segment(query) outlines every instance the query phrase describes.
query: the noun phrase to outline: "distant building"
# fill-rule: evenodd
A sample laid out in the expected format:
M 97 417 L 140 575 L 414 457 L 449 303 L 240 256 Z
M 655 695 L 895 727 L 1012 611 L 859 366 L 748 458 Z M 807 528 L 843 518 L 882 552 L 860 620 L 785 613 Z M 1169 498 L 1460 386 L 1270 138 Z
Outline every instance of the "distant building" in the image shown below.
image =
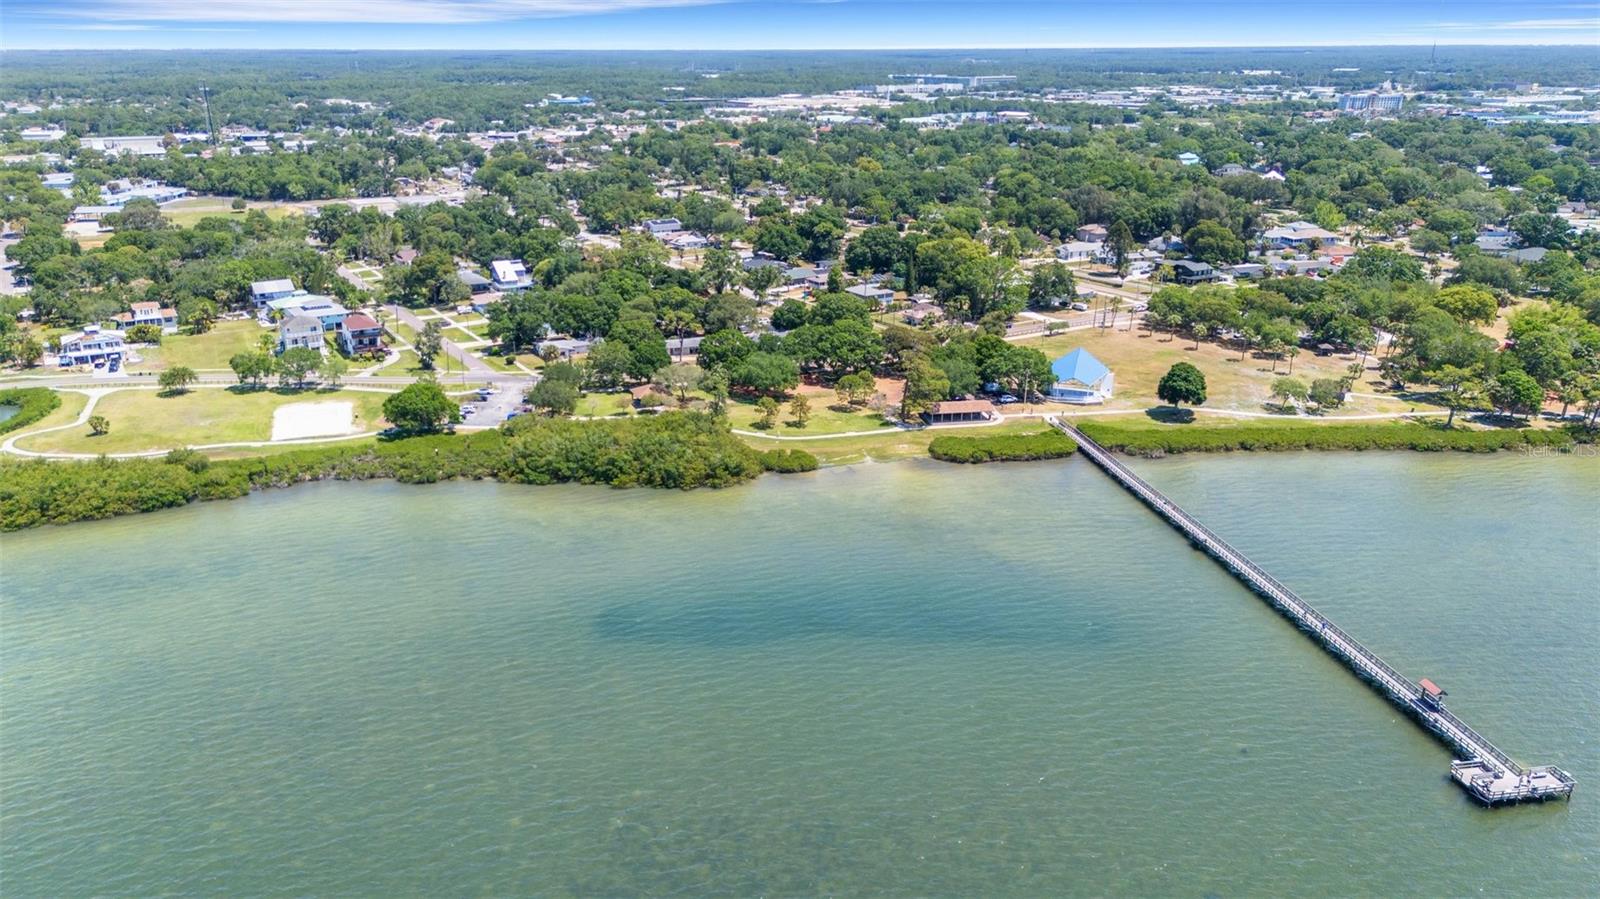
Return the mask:
M 301 316 L 315 318 L 326 328 L 337 327 L 349 313 L 347 309 L 334 300 L 326 296 L 298 291 L 290 296 L 267 301 L 265 308 L 284 317 Z
M 290 279 L 274 279 L 269 280 L 253 282 L 250 289 L 252 300 L 258 308 L 264 307 L 268 301 L 288 297 L 296 293 L 296 288 Z
M 1104 244 L 1097 241 L 1075 240 L 1060 245 L 1056 251 L 1057 258 L 1067 262 L 1082 261 L 1092 261 L 1098 258 L 1103 250 Z
M 997 413 L 993 404 L 986 400 L 957 400 L 935 403 L 922 414 L 929 425 L 976 421 L 986 421 L 994 419 Z
M 346 355 L 354 356 L 375 353 L 382 350 L 382 328 L 378 322 L 364 313 L 354 313 L 345 317 L 338 327 L 337 336 L 340 346 Z
M 292 315 L 279 324 L 279 338 L 277 348 L 279 354 L 293 348 L 308 348 L 320 352 L 325 348 L 324 331 L 321 321 L 310 316 Z
M 1396 114 L 1400 112 L 1404 103 L 1404 95 L 1399 93 L 1386 93 L 1373 91 L 1339 95 L 1337 108 L 1341 114 L 1354 115 L 1379 115 Z
M 1194 260 L 1176 260 L 1170 263 L 1173 268 L 1177 282 L 1184 284 L 1190 284 L 1213 281 L 1219 277 L 1213 267 L 1206 263 Z
M 1263 239 L 1281 249 L 1297 248 L 1309 241 L 1314 241 L 1323 246 L 1330 246 L 1338 241 L 1338 235 L 1306 221 L 1296 221 L 1283 225 L 1268 229 L 1262 233 Z
M 1185 152 L 1177 155 L 1176 159 L 1184 166 L 1189 166 L 1198 164 L 1202 161 L 1200 156 L 1191 152 Z
M 674 233 L 684 230 L 681 221 L 676 218 L 668 218 L 664 219 L 655 219 L 644 221 L 643 226 L 647 232 L 654 236 Z
M 858 284 L 846 288 L 845 292 L 877 304 L 886 305 L 894 301 L 894 291 L 884 287 L 865 284 Z
M 521 260 L 511 259 L 509 260 L 496 260 L 491 263 L 492 282 L 495 289 L 503 292 L 527 289 L 532 286 L 531 277 L 525 265 Z
M 130 311 L 116 314 L 112 317 L 118 329 L 123 330 L 136 326 L 147 325 L 159 327 L 163 334 L 176 334 L 178 330 L 178 322 L 175 309 L 162 306 L 155 302 L 135 302 L 130 305 Z
M 1080 347 L 1057 359 L 1052 364 L 1052 371 L 1055 381 L 1045 392 L 1048 397 L 1057 401 L 1075 404 L 1101 404 L 1111 398 L 1114 390 L 1114 374 L 1104 364 L 1085 349 Z
M 88 325 L 80 332 L 71 333 L 60 338 L 60 351 L 57 356 L 58 364 L 62 367 L 103 363 L 120 363 L 128 353 L 123 334 L 116 332 L 102 333 L 97 325 Z

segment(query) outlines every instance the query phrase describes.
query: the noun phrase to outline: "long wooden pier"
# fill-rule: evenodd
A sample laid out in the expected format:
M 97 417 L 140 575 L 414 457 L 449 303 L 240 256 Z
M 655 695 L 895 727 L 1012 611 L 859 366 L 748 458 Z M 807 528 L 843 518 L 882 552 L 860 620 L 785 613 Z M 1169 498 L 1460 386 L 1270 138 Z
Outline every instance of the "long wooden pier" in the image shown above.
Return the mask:
M 1576 783 L 1568 773 L 1555 766 L 1522 767 L 1443 706 L 1444 692 L 1425 678 L 1418 683 L 1407 678 L 1311 606 L 1299 596 L 1133 472 L 1105 448 L 1058 418 L 1049 420 L 1078 443 L 1081 453 L 1309 634 L 1336 657 L 1447 743 L 1462 757 L 1451 764 L 1451 777 L 1476 799 L 1490 806 L 1519 801 L 1569 797 Z

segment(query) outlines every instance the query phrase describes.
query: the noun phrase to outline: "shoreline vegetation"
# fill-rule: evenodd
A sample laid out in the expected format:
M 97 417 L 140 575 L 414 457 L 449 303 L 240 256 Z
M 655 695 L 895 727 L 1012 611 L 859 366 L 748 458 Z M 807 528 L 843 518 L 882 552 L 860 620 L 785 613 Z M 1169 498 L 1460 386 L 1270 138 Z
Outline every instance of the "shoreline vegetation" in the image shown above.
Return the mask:
M 735 436 L 726 422 L 699 411 L 624 419 L 582 420 L 522 416 L 493 431 L 386 437 L 373 444 L 317 447 L 243 458 L 214 459 L 196 450 L 178 449 L 158 458 L 80 461 L 0 460 L 0 532 L 181 507 L 191 502 L 238 498 L 255 491 L 313 481 L 388 479 L 409 483 L 488 479 L 537 485 L 572 483 L 683 489 L 732 487 L 767 472 L 792 473 L 816 471 L 820 461 L 809 451 L 785 448 L 760 450 Z M 1109 450 L 1150 458 L 1188 452 L 1322 450 L 1393 450 L 1485 452 L 1532 447 L 1564 451 L 1595 440 L 1595 433 L 1580 428 L 1472 430 L 1414 423 L 1219 425 L 1150 426 L 1088 420 L 1076 426 Z M 1078 449 L 1070 437 L 1052 429 L 1037 433 L 936 436 L 926 448 L 930 458 L 963 464 L 1065 458 Z M 59 395 L 43 387 L 0 391 L 0 403 L 19 406 L 18 414 L 0 425 L 0 433 L 39 420 L 61 404 Z
M 1065 434 L 1052 428 L 1035 434 L 966 436 L 940 435 L 929 444 L 929 455 L 936 460 L 957 463 L 983 463 L 1007 461 L 1029 461 L 1064 458 L 1076 452 L 1078 444 Z
M 61 406 L 61 396 L 49 388 L 35 387 L 33 388 L 20 388 L 0 389 L 0 406 L 13 406 L 17 408 L 17 413 L 0 423 L 0 434 L 8 433 L 36 422 L 48 415 Z
M 1130 455 L 1155 458 L 1170 454 L 1198 452 L 1319 450 L 1323 451 L 1408 450 L 1424 452 L 1454 451 L 1484 453 L 1528 447 L 1568 450 L 1579 443 L 1594 443 L 1595 433 L 1575 426 L 1561 429 L 1510 428 L 1495 430 L 1474 430 L 1429 424 L 1384 422 L 1375 423 L 1238 425 L 1212 426 L 1194 424 L 1164 427 L 1132 427 L 1110 422 L 1086 421 L 1075 424 L 1078 430 L 1108 449 Z
M 384 439 L 372 445 L 322 447 L 254 457 L 214 460 L 195 450 L 175 450 L 160 458 L 61 462 L 38 460 L 0 462 L 0 530 L 11 531 L 49 524 L 64 524 L 183 506 L 193 502 L 239 498 L 255 491 L 313 481 L 391 479 L 408 484 L 465 479 L 534 484 L 576 483 L 665 488 L 726 487 L 752 479 L 765 471 L 794 472 L 815 470 L 816 459 L 802 450 L 757 451 L 732 435 L 726 423 L 698 412 L 624 420 L 584 421 L 521 417 L 499 430 L 462 434 L 437 434 Z

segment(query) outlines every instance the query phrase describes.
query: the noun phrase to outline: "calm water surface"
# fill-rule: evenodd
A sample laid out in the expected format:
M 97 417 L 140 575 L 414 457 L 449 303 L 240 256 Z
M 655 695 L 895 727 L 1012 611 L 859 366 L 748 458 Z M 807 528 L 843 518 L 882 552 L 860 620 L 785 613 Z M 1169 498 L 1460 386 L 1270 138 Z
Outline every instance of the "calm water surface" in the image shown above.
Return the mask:
M 1600 458 L 1304 454 L 1139 462 L 1140 470 L 1402 670 L 1439 681 L 1466 719 L 1523 762 L 1562 764 L 1581 781 L 1572 802 L 1484 812 L 1446 780 L 1449 753 L 1081 459 L 1013 466 L 867 465 L 695 494 L 489 485 L 328 484 L 134 518 L 8 535 L 0 547 L 0 889 L 7 897 L 112 894 L 1065 895 L 1592 895 L 1600 879 L 1600 594 Z

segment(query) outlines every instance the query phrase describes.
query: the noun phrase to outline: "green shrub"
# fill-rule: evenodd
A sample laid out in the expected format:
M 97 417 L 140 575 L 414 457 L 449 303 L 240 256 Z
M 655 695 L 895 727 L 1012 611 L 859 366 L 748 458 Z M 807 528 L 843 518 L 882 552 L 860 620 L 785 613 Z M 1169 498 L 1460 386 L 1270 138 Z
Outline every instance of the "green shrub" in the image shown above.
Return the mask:
M 765 470 L 778 473 L 796 473 L 814 471 L 820 466 L 815 456 L 808 452 L 796 449 L 774 449 L 760 453 L 760 462 Z
M 1575 443 L 1575 435 L 1569 430 L 1506 429 L 1502 430 L 1470 430 L 1411 423 L 1380 423 L 1308 425 L 1208 427 L 1198 424 L 1157 428 L 1128 428 L 1105 422 L 1085 422 L 1078 425 L 1079 430 L 1102 446 L 1134 455 L 1157 456 L 1171 453 L 1246 450 L 1396 450 L 1490 452 L 1527 446 L 1567 447 Z
M 578 422 L 521 416 L 502 430 L 463 434 L 440 434 L 381 441 L 367 446 L 329 446 L 245 459 L 211 460 L 190 450 L 174 450 L 162 458 L 60 462 L 0 460 L 0 531 L 94 519 L 180 506 L 194 501 L 238 498 L 256 490 L 319 480 L 360 480 L 387 478 L 409 483 L 488 478 L 542 484 L 570 481 L 626 487 L 641 486 L 686 488 L 731 485 L 760 475 L 763 466 L 757 452 L 733 437 L 724 424 L 700 413 L 674 413 L 651 418 Z
M 0 423 L 0 435 L 33 423 L 59 408 L 61 401 L 59 395 L 55 391 L 45 388 L 14 388 L 0 391 L 0 405 L 17 407 L 17 413 Z
M 1018 435 L 968 436 L 941 435 L 930 442 L 929 451 L 931 456 L 942 461 L 961 463 L 982 463 L 1000 461 L 1023 461 L 1060 458 L 1071 455 L 1077 448 L 1076 443 L 1062 432 L 1052 429 L 1036 434 Z

